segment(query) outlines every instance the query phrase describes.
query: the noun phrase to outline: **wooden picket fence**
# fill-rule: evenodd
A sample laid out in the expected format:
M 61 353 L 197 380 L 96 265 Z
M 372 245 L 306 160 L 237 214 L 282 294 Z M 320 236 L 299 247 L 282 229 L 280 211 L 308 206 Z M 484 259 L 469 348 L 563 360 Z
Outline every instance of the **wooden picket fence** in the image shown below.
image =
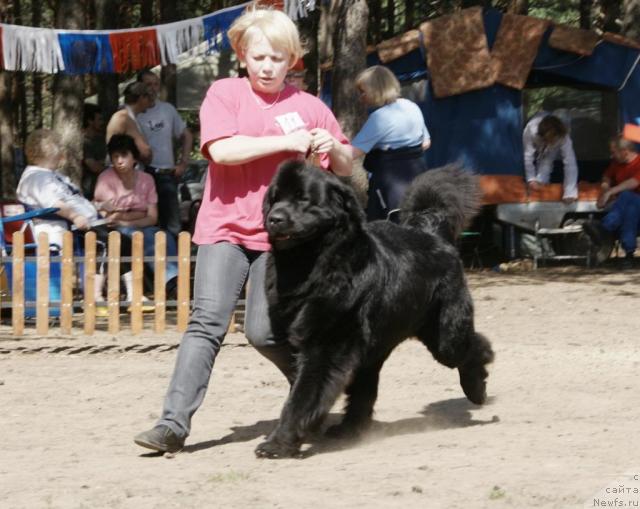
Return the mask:
M 158 232 L 155 236 L 155 255 L 152 259 L 145 259 L 143 249 L 143 234 L 139 231 L 132 235 L 132 257 L 124 258 L 120 256 L 121 235 L 118 231 L 109 232 L 106 261 L 97 257 L 96 233 L 88 232 L 84 237 L 83 256 L 74 256 L 74 241 L 72 232 L 65 232 L 60 256 L 50 254 L 48 235 L 42 232 L 37 238 L 36 256 L 25 256 L 25 238 L 23 232 L 14 232 L 11 256 L 3 257 L 2 264 L 10 263 L 12 273 L 10 289 L 13 335 L 22 336 L 25 331 L 25 262 L 36 262 L 36 281 L 35 326 L 37 336 L 49 333 L 51 306 L 59 306 L 59 324 L 61 333 L 70 334 L 74 323 L 74 305 L 83 307 L 81 317 L 76 317 L 76 321 L 81 321 L 85 334 L 92 335 L 96 330 L 95 276 L 98 262 L 105 262 L 107 267 L 107 329 L 110 334 L 118 334 L 121 329 L 121 306 L 130 306 L 130 333 L 139 334 L 143 329 L 143 263 L 153 261 L 154 267 L 153 299 L 149 302 L 155 306 L 153 325 L 154 333 L 165 333 L 167 304 L 165 282 L 166 266 L 168 259 L 166 255 L 166 233 Z M 185 331 L 189 320 L 190 305 L 191 240 L 189 232 L 180 232 L 178 239 L 177 263 L 178 267 L 177 291 L 176 308 L 176 328 L 179 333 Z M 133 277 L 133 294 L 131 303 L 120 301 L 120 263 L 130 260 Z M 60 304 L 50 302 L 50 263 L 60 263 Z M 79 300 L 74 301 L 74 294 Z

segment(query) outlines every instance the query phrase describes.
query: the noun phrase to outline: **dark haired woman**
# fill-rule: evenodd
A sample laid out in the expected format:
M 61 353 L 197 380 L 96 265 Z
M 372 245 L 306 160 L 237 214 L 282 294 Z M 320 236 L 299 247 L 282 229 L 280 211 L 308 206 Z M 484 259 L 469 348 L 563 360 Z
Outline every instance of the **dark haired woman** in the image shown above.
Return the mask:
M 124 134 L 113 135 L 106 147 L 113 165 L 101 173 L 96 184 L 94 199 L 99 205 L 102 216 L 108 219 L 108 224 L 130 238 L 136 231 L 142 232 L 144 237 L 144 256 L 155 256 L 155 234 L 162 230 L 156 226 L 158 218 L 158 200 L 153 177 L 146 173 L 135 169 L 139 154 L 136 144 L 131 136 Z M 166 278 L 168 290 L 172 291 L 177 273 L 177 262 L 167 263 Z M 175 240 L 169 233 L 166 237 L 167 245 L 167 256 L 176 256 L 177 252 Z M 148 269 L 153 270 L 153 263 L 147 265 Z

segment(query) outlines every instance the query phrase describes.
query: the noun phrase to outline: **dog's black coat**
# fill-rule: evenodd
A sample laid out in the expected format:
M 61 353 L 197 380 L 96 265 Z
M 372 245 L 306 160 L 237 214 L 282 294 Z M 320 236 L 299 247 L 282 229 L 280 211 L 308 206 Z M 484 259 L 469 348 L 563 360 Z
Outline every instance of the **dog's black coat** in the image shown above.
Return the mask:
M 462 265 L 453 241 L 477 209 L 478 187 L 476 177 L 454 166 L 426 172 L 414 181 L 402 205 L 400 225 L 385 221 L 366 223 L 362 210 L 351 188 L 332 175 L 298 162 L 288 162 L 281 167 L 270 185 L 264 204 L 265 225 L 273 248 L 267 267 L 266 288 L 273 331 L 277 338 L 286 338 L 298 351 L 298 372 L 276 429 L 255 451 L 260 457 L 284 457 L 296 454 L 307 431 L 322 421 L 340 394 L 345 390 L 348 398 L 343 421 L 326 432 L 333 436 L 352 436 L 363 430 L 371 420 L 377 393 L 379 371 L 392 350 L 406 338 L 417 337 L 440 363 L 459 370 L 461 386 L 472 403 L 481 404 L 486 399 L 486 364 L 494 360 L 489 341 L 474 331 L 472 301 L 468 291 Z

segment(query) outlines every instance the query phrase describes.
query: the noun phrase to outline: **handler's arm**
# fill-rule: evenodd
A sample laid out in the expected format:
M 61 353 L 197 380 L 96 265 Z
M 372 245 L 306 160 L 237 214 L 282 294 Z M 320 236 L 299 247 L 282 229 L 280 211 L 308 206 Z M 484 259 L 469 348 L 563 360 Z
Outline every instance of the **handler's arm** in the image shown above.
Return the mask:
M 242 135 L 237 135 L 212 141 L 205 145 L 212 161 L 216 163 L 230 166 L 243 164 L 263 157 L 281 152 L 296 152 L 304 154 L 308 151 L 312 138 L 310 133 L 305 130 L 298 130 L 289 134 L 280 136 L 253 137 Z
M 352 150 L 350 145 L 341 143 L 337 141 L 329 152 L 330 166 L 333 173 L 339 176 L 351 176 L 352 172 L 352 165 L 353 161 L 352 154 Z

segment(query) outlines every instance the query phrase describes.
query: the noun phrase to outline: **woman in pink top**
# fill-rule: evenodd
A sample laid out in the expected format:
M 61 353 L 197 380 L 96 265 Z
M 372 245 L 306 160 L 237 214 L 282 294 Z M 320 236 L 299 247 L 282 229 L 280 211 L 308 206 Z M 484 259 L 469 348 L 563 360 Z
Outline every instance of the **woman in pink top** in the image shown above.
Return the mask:
M 244 331 L 250 343 L 281 370 L 289 381 L 293 380 L 294 360 L 288 344 L 277 343 L 271 334 L 264 288 L 266 252 L 270 249 L 261 212 L 264 194 L 279 164 L 290 158 L 304 157 L 308 150 L 318 155 L 320 165 L 339 175 L 351 175 L 351 149 L 331 111 L 317 98 L 284 83 L 287 72 L 303 54 L 296 25 L 280 10 L 249 10 L 236 21 L 227 34 L 240 62 L 246 66 L 248 78 L 230 78 L 217 81 L 209 89 L 200 110 L 202 154 L 210 160 L 203 201 L 196 222 L 194 242 L 199 244 L 195 271 L 194 304 L 191 319 L 180 346 L 172 379 L 166 395 L 162 416 L 154 428 L 137 435 L 134 440 L 138 445 L 160 451 L 176 451 L 181 449 L 190 430 L 191 418 L 203 400 L 214 363 L 242 288 L 248 282 Z
M 155 234 L 162 230 L 156 225 L 158 218 L 158 200 L 153 177 L 147 173 L 134 169 L 140 154 L 133 138 L 126 134 L 116 134 L 111 137 L 107 146 L 108 153 L 113 165 L 99 175 L 94 192 L 94 201 L 98 204 L 101 215 L 109 220 L 108 225 L 130 238 L 137 231 L 143 232 L 144 256 L 154 257 L 155 253 Z M 177 268 L 177 261 L 167 262 L 165 279 L 169 298 L 176 288 Z M 167 256 L 174 257 L 178 254 L 174 237 L 168 233 L 166 237 Z M 151 274 L 155 268 L 152 261 L 144 265 Z M 150 306 L 142 310 L 154 310 Z

